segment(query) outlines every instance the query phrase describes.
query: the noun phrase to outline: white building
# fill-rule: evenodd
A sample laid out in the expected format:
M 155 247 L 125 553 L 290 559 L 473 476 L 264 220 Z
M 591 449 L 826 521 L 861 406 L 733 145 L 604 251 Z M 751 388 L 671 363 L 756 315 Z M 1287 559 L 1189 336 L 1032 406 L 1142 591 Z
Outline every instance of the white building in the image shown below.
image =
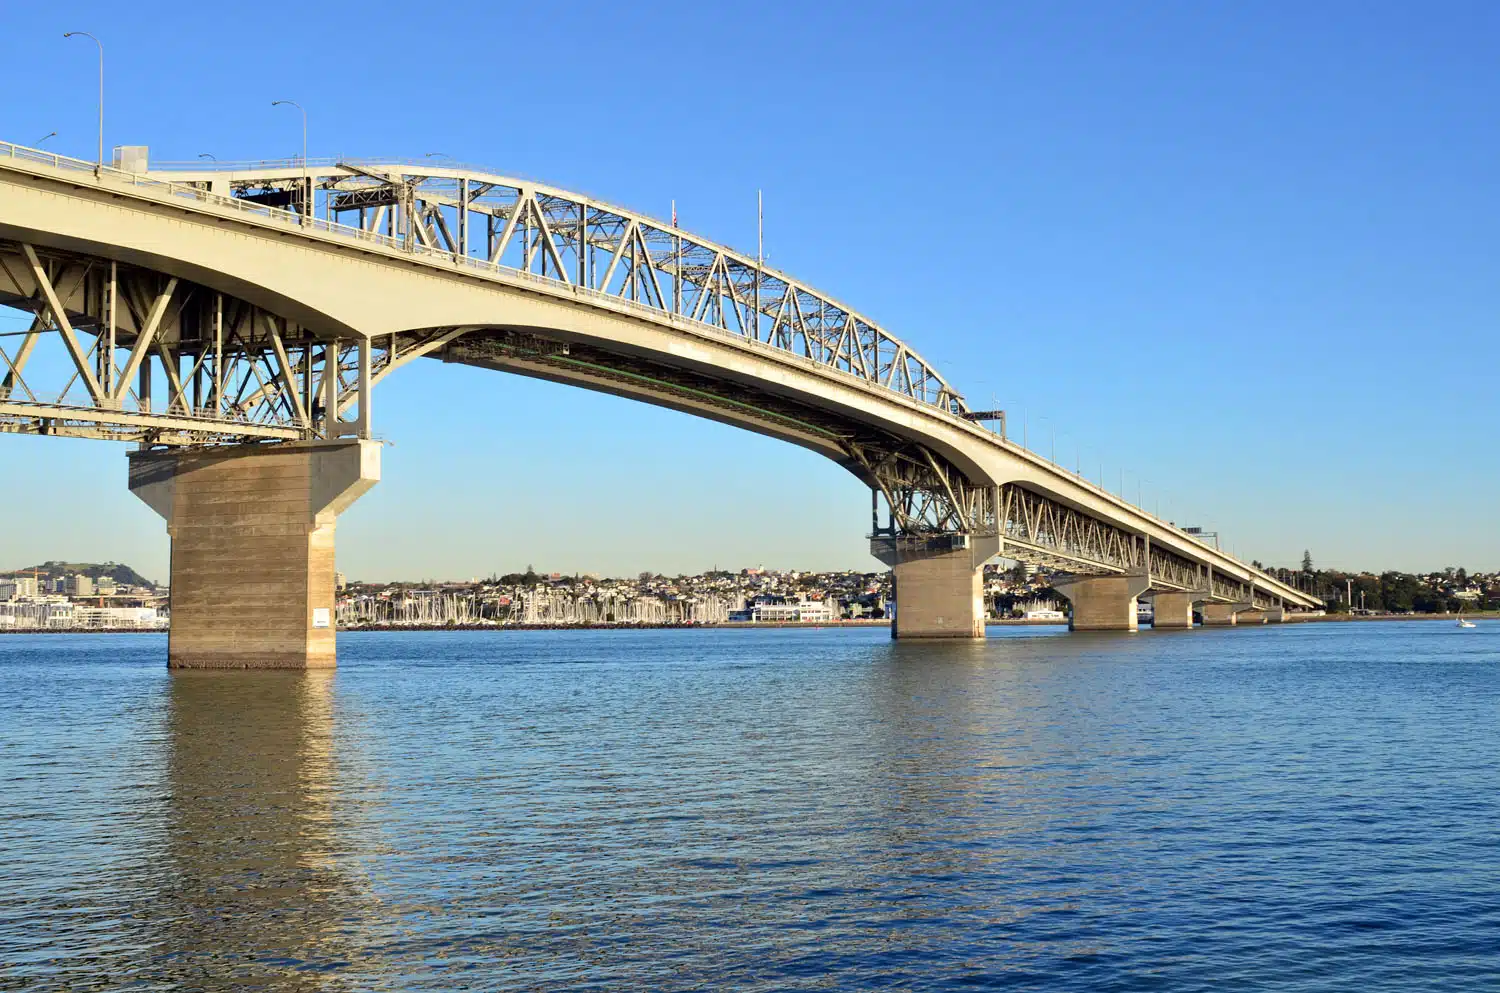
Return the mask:
M 90 607 L 78 605 L 74 607 L 72 621 L 74 626 L 87 629 L 141 629 L 145 630 L 166 629 L 168 619 L 152 607 Z
M 1023 618 L 1027 620 L 1037 620 L 1062 621 L 1067 619 L 1067 615 L 1064 611 L 1053 608 L 1035 608 L 1023 611 Z
M 830 623 L 839 620 L 837 602 L 800 600 L 796 602 L 777 604 L 755 604 L 749 610 L 749 620 L 756 622 L 804 623 Z

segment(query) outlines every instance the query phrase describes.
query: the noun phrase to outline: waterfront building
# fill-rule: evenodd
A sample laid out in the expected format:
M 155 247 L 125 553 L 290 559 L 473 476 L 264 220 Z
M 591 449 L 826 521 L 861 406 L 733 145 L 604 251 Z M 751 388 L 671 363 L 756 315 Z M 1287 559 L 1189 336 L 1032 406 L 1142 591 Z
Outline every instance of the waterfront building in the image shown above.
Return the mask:
M 748 609 L 749 619 L 754 622 L 808 623 L 829 623 L 839 620 L 836 606 L 827 602 L 801 600 L 796 602 L 782 603 L 756 603 Z
M 1042 607 L 1024 610 L 1022 615 L 1025 620 L 1054 620 L 1061 621 L 1067 619 L 1067 614 L 1061 609 Z

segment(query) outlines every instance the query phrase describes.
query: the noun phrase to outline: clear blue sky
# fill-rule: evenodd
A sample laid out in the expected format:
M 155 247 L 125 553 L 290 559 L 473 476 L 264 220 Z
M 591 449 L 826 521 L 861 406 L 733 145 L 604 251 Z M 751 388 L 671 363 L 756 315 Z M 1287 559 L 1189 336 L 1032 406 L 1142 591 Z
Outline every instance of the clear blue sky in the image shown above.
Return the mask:
M 766 189 L 766 245 L 774 263 L 863 309 L 924 352 L 974 403 L 1025 411 L 1033 446 L 1103 478 L 1179 522 L 1217 528 L 1239 556 L 1292 565 L 1308 547 L 1321 566 L 1500 569 L 1494 428 L 1498 359 L 1499 5 L 1487 2 L 1156 3 L 810 4 L 381 4 L 300 20 L 290 9 L 240 17 L 155 15 L 105 2 L 8 5 L 0 59 L 25 86 L 0 105 L 0 137 L 26 143 L 57 129 L 47 148 L 93 156 L 95 49 L 63 30 L 93 30 L 108 47 L 107 143 L 147 143 L 158 160 L 296 155 L 300 121 L 272 99 L 298 99 L 309 109 L 311 155 L 418 155 L 435 150 L 665 215 L 675 197 L 683 227 L 741 246 L 754 246 L 756 188 Z M 384 481 L 340 521 L 340 567 L 361 577 L 464 577 L 525 567 L 617 573 L 727 566 L 866 567 L 867 491 L 840 469 L 796 448 L 675 413 L 575 389 L 436 365 L 393 376 L 377 394 L 377 426 L 388 440 Z M 62 557 L 125 560 L 164 580 L 168 541 L 158 520 L 126 494 L 124 448 L 103 443 L 0 436 L 8 524 L 0 534 L 0 567 Z

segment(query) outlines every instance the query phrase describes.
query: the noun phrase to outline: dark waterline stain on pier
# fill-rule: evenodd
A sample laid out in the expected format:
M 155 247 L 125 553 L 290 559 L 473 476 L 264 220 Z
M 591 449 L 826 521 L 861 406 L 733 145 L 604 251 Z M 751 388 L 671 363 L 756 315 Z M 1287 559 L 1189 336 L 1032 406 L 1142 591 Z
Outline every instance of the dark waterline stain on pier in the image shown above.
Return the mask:
M 166 673 L 160 636 L 0 638 L 0 989 L 255 988 L 271 990 L 800 989 L 1130 989 L 1451 990 L 1500 984 L 1500 824 L 1494 767 L 1500 671 L 1500 622 L 1466 633 L 1444 625 L 1326 625 L 1115 636 L 1063 636 L 1033 628 L 994 630 L 988 644 L 892 644 L 883 630 L 345 634 L 337 673 Z

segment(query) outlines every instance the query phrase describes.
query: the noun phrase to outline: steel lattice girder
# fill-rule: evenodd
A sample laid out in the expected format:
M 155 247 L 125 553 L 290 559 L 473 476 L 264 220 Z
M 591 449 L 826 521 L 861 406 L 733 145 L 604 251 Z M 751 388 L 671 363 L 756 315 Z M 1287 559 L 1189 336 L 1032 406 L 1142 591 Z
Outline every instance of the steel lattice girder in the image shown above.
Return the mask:
M 968 410 L 962 398 L 935 369 L 906 344 L 863 315 L 752 257 L 686 232 L 670 223 L 562 190 L 473 170 L 388 161 L 345 160 L 332 163 L 244 169 L 227 165 L 222 171 L 155 170 L 153 178 L 228 192 L 237 200 L 265 206 L 267 197 L 297 190 L 307 181 L 321 194 L 329 221 L 319 225 L 418 253 L 442 255 L 462 264 L 501 268 L 645 307 L 678 320 L 691 320 L 774 347 L 955 414 Z M 302 198 L 293 195 L 286 204 L 298 208 Z
M 1248 600 L 1253 584 L 1222 574 L 1150 542 L 1150 537 L 1126 531 L 1046 496 L 1012 483 L 1001 487 L 999 502 L 1003 524 L 1003 555 L 1082 574 L 1145 573 L 1154 590 L 1204 592 L 1212 599 Z
M 875 482 L 875 493 L 886 502 L 890 524 L 881 528 L 877 512 L 871 537 L 921 538 L 947 534 L 998 535 L 1002 538 L 1001 555 L 1076 574 L 1146 573 L 1153 589 L 1173 591 L 1205 591 L 1212 599 L 1247 600 L 1252 596 L 1251 584 L 1223 575 L 1150 542 L 1149 537 L 1127 531 L 1020 485 L 981 486 L 970 483 L 960 472 L 932 452 L 916 444 L 884 448 L 867 444 L 850 444 L 851 454 Z
M 345 411 L 359 400 L 360 346 L 323 341 L 293 323 L 233 297 L 137 267 L 21 243 L 0 241 L 0 303 L 31 316 L 29 328 L 0 337 L 0 432 L 75 436 L 176 445 L 307 439 L 349 433 L 350 425 L 325 415 L 330 397 Z M 389 363 L 388 356 L 372 354 L 372 362 Z

